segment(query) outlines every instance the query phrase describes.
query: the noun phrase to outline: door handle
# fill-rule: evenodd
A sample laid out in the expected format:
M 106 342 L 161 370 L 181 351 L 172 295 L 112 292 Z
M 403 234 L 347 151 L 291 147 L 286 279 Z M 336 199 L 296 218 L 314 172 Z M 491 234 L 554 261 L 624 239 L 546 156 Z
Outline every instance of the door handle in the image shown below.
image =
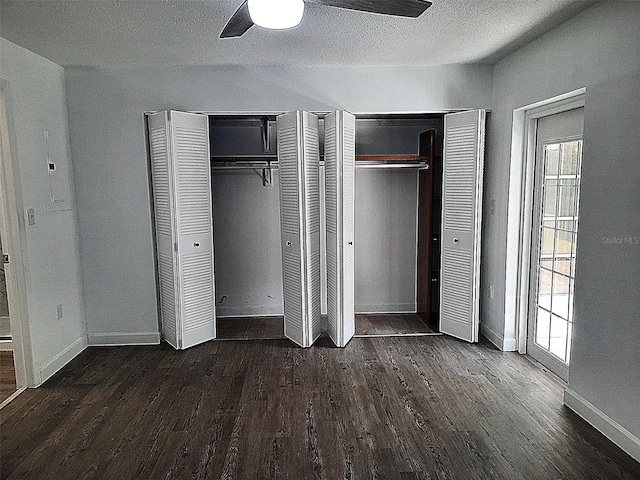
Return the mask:
M 458 244 L 460 241 L 460 239 L 458 238 L 453 238 L 453 242 L 454 244 Z

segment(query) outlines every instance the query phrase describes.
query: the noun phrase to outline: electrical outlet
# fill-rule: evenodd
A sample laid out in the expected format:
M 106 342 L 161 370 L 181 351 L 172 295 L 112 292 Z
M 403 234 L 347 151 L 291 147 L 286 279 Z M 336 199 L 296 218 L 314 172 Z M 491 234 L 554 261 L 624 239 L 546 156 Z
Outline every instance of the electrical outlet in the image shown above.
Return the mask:
M 491 283 L 489 286 L 489 299 L 494 299 L 494 287 Z
M 57 316 L 58 320 L 62 319 L 63 317 L 63 308 L 62 304 L 58 304 L 57 307 Z

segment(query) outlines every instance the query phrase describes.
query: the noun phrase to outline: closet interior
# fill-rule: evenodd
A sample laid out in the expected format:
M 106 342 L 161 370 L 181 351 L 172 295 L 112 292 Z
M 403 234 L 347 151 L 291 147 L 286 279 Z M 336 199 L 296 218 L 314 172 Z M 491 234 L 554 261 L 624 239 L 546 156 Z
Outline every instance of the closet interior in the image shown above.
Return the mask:
M 440 225 L 444 113 L 380 114 L 357 115 L 355 119 L 355 231 L 354 254 L 356 334 L 429 333 L 436 331 L 439 307 Z M 208 115 L 212 205 L 217 338 L 282 338 L 284 311 L 279 187 L 280 173 L 277 151 L 276 114 Z M 321 291 L 322 330 L 326 331 L 327 297 L 325 182 L 324 153 L 324 114 L 316 114 L 319 118 Z

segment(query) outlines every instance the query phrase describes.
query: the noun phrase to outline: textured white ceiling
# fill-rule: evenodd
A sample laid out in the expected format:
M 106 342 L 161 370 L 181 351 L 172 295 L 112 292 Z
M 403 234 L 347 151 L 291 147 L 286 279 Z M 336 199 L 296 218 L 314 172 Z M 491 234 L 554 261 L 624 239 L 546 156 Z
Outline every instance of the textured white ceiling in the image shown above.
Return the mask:
M 242 0 L 132 0 L 124 1 L 102 0 L 11 0 L 0 2 L 0 35 L 63 66 L 144 66 L 149 65 L 244 66 L 267 65 L 304 66 L 337 65 L 434 65 L 479 62 L 491 63 L 592 5 L 592 0 L 433 0 L 433 5 L 418 19 L 399 18 L 307 4 L 301 26 L 287 31 L 271 31 L 255 26 L 241 38 L 218 39 L 226 22 L 240 4 Z

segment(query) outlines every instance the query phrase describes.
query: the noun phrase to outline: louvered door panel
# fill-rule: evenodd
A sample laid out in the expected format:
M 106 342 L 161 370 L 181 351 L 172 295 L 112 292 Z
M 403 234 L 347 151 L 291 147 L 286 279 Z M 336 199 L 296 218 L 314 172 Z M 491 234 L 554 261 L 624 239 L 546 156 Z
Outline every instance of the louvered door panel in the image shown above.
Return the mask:
M 302 129 L 303 141 L 304 195 L 303 200 L 305 207 L 305 216 L 303 224 L 305 230 L 307 273 L 306 281 L 307 297 L 307 309 L 309 313 L 310 331 L 310 346 L 321 335 L 321 306 L 320 241 L 320 195 L 319 172 L 319 124 L 317 116 L 302 111 Z
M 201 115 L 170 111 L 150 115 L 149 119 L 152 168 L 161 306 L 161 319 L 163 336 L 174 348 L 183 349 L 215 338 L 215 322 L 212 217 L 209 160 L 208 117 Z
M 310 346 L 320 333 L 320 241 L 319 180 L 318 122 L 317 116 L 299 111 L 279 116 L 277 120 L 278 157 L 280 180 L 280 206 L 282 245 L 285 336 L 301 346 L 306 347 Z
M 355 187 L 355 116 L 346 112 L 342 112 L 342 171 L 342 243 L 343 247 L 342 252 L 342 295 L 343 309 L 342 318 L 343 322 L 342 329 L 342 344 L 346 345 L 355 333 Z
M 339 333 L 339 299 L 341 287 L 339 278 L 340 270 L 338 256 L 338 245 L 337 238 L 339 229 L 338 218 L 338 207 L 339 201 L 338 196 L 339 184 L 337 150 L 337 132 L 335 114 L 333 113 L 325 116 L 324 122 L 325 134 L 324 162 L 325 178 L 325 207 L 326 229 L 326 258 L 327 280 L 327 317 L 328 333 L 333 342 L 338 346 L 341 340 Z
M 179 281 L 181 286 L 180 310 L 181 316 L 182 343 L 181 348 L 187 348 L 215 338 L 215 322 L 212 217 L 209 146 L 208 133 L 208 120 L 207 116 L 178 112 L 171 112 L 172 145 L 175 165 L 178 242 Z
M 485 110 L 474 110 L 445 116 L 445 131 L 443 165 L 443 192 L 442 253 L 440 327 L 442 332 L 473 343 L 478 340 L 479 318 L 480 233 L 482 210 L 482 178 L 484 154 L 484 132 Z
M 306 316 L 306 307 L 302 290 L 303 282 L 303 271 L 301 260 L 300 232 L 301 228 L 301 211 L 298 138 L 297 127 L 293 113 L 277 118 L 277 141 L 279 172 L 280 198 L 281 232 L 283 271 L 284 316 L 284 331 L 286 336 L 299 345 L 305 346 L 304 320 Z
M 343 111 L 337 111 L 325 116 L 325 201 L 327 228 L 327 299 L 328 331 L 329 335 L 337 346 L 344 347 L 352 337 L 355 331 L 354 290 L 354 250 L 353 246 L 354 230 L 355 158 L 355 116 Z
M 175 348 L 178 348 L 178 318 L 176 308 L 178 289 L 174 256 L 174 234 L 175 230 L 174 226 L 175 208 L 173 192 L 173 169 L 170 161 L 168 112 L 159 112 L 149 116 L 149 140 L 152 172 L 152 183 L 155 217 L 156 239 L 156 246 L 158 262 L 158 278 L 159 286 L 161 326 L 163 338 Z

